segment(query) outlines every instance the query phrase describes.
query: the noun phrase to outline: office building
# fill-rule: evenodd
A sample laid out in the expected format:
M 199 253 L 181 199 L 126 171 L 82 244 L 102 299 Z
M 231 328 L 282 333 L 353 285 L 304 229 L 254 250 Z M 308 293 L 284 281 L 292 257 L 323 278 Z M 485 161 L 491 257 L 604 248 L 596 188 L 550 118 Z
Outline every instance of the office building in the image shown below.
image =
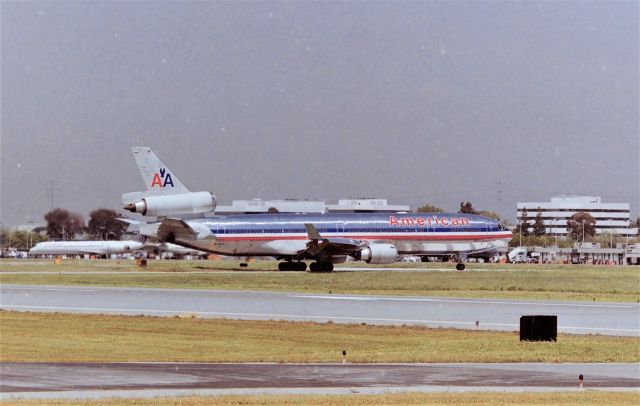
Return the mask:
M 579 212 L 585 212 L 591 215 L 596 221 L 595 228 L 597 234 L 610 234 L 614 236 L 625 236 L 636 237 L 638 228 L 630 228 L 630 203 L 603 203 L 601 197 L 595 196 L 562 195 L 557 197 L 553 197 L 549 202 L 517 202 L 517 219 L 519 224 L 523 221 L 525 209 L 527 214 L 527 223 L 532 226 L 539 211 L 546 228 L 547 234 L 561 236 L 568 235 L 567 222 L 571 216 Z

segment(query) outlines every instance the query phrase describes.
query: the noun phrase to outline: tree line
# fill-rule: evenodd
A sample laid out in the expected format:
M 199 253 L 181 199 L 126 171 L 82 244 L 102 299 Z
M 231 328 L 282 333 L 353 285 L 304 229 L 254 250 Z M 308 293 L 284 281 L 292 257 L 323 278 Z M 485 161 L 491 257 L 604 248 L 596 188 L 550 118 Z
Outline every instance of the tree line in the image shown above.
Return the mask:
M 484 210 L 476 210 L 471 202 L 467 202 L 463 201 L 460 205 L 458 212 L 459 213 L 475 214 L 491 218 L 503 224 L 508 224 L 507 220 L 502 218 L 496 213 L 492 211 Z M 415 211 L 419 213 L 442 213 L 445 211 L 443 209 L 437 206 L 431 204 L 427 204 L 417 208 Z
M 89 220 L 86 226 L 81 215 L 62 208 L 55 208 L 43 216 L 47 223 L 47 235 L 53 239 L 73 239 L 79 234 L 86 233 L 90 239 L 97 240 L 119 240 L 127 227 L 127 224 L 117 219 L 123 217 L 113 210 L 102 208 L 94 210 L 89 213 Z
M 46 237 L 37 232 L 31 232 L 19 230 L 0 230 L 0 246 L 4 248 L 14 247 L 19 250 L 26 250 L 39 242 L 50 239 L 57 240 L 72 240 L 81 234 L 86 234 L 90 240 L 119 240 L 127 228 L 127 224 L 116 219 L 123 217 L 111 209 L 100 208 L 89 212 L 89 220 L 86 225 L 81 214 L 75 213 L 63 208 L 56 208 L 43 215 L 46 222 Z

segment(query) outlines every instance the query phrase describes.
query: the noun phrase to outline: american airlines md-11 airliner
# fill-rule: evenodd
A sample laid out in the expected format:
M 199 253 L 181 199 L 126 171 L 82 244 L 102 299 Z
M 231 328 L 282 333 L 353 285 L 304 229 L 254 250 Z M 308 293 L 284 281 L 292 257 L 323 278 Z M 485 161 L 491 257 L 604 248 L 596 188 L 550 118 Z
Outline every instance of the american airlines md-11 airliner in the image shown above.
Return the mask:
M 182 219 L 174 217 L 181 214 L 204 213 L 215 210 L 216 198 L 211 192 L 189 192 L 148 147 L 133 147 L 132 151 L 147 186 L 148 192 L 123 194 L 123 202 L 127 210 L 149 216 L 158 216 L 159 222 L 141 224 L 141 233 L 159 240 L 217 254 L 231 256 L 271 256 L 284 261 L 279 264 L 279 271 L 305 271 L 307 266 L 303 260 L 312 260 L 310 267 L 311 272 L 332 271 L 335 263 L 345 262 L 349 258 L 375 264 L 395 263 L 399 255 L 430 256 L 455 256 L 462 259 L 469 255 L 494 251 L 501 247 L 506 247 L 513 234 L 493 219 L 477 215 L 458 213 L 349 213 L 299 214 L 279 213 L 259 215 L 214 216 L 206 218 Z M 465 265 L 459 262 L 456 269 L 463 270 Z

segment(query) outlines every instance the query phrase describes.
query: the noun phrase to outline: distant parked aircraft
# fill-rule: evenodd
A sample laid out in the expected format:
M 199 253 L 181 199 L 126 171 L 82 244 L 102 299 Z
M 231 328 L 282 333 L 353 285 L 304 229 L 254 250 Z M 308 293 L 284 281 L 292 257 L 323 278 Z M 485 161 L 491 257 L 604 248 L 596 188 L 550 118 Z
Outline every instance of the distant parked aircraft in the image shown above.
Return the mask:
M 131 252 L 139 250 L 145 247 L 143 243 L 135 241 L 47 241 L 36 244 L 29 252 L 32 255 L 100 255 L 119 254 Z

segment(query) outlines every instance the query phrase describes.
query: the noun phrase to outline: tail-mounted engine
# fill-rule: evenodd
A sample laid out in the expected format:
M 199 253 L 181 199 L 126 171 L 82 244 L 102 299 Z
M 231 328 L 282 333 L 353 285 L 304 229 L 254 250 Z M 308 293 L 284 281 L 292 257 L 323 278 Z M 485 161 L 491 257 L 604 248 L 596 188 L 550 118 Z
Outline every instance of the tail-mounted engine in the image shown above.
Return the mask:
M 181 214 L 196 214 L 209 212 L 215 210 L 216 206 L 216 199 L 214 194 L 210 192 L 189 192 L 189 193 L 166 195 L 148 196 L 136 202 L 125 205 L 124 209 L 147 216 L 169 216 Z

